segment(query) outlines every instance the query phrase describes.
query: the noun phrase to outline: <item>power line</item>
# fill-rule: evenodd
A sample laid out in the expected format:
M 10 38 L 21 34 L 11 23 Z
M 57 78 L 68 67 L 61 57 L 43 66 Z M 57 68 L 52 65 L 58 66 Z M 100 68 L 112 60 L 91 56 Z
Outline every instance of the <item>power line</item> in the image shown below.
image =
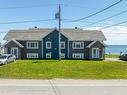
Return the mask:
M 81 27 L 85 27 L 93 25 L 98 23 L 112 18 L 120 15 L 127 12 L 127 10 L 126 10 L 124 11 L 123 11 L 114 15 L 108 17 L 97 21 L 87 25 Z
M 64 6 L 69 7 L 74 7 L 87 9 L 92 10 L 98 10 L 99 8 L 98 9 L 94 7 L 81 6 L 81 5 L 74 4 L 68 5 L 70 4 L 63 4 Z
M 105 11 L 106 10 L 118 4 L 124 0 L 121 0 L 117 2 L 103 9 L 99 11 L 94 13 L 82 18 L 70 21 L 71 22 L 76 22 L 89 18 L 94 16 Z
M 2 10 L 9 9 L 14 9 L 27 8 L 31 8 L 40 7 L 44 7 L 55 6 L 59 4 L 44 4 L 40 5 L 36 5 L 26 6 L 20 6 L 10 7 L 6 7 L 0 8 L 0 10 L 4 9 Z
M 55 6 L 60 5 L 58 4 L 41 4 L 39 5 L 24 6 L 16 6 L 4 7 L 0 7 L 0 10 L 3 10 L 10 9 L 8 10 L 13 9 L 18 9 L 27 8 L 31 8 L 44 7 Z M 59 4 L 61 5 L 67 7 L 75 7 L 88 9 L 91 10 L 89 9 L 98 10 L 96 8 L 92 8 L 84 6 L 78 5 L 74 5 L 70 4 L 72 5 L 67 4 Z
M 63 24 L 64 23 L 72 23 L 70 21 L 72 20 L 70 19 L 62 19 Z M 96 22 L 88 21 L 78 21 L 84 23 L 85 22 L 86 23 L 90 23 L 91 24 Z M 97 23 L 100 24 L 104 24 L 108 25 L 110 24 L 104 23 Z M 83 25 L 82 27 L 84 27 Z
M 10 24 L 23 23 L 27 23 L 36 22 L 49 21 L 54 21 L 56 19 L 46 19 L 44 20 L 31 20 L 21 21 L 9 22 L 0 22 L 0 24 Z
M 119 25 L 126 23 L 127 23 L 127 21 L 122 21 L 124 22 L 121 22 L 114 24 L 110 26 L 106 26 L 101 28 L 102 29 L 110 28 L 111 27 Z

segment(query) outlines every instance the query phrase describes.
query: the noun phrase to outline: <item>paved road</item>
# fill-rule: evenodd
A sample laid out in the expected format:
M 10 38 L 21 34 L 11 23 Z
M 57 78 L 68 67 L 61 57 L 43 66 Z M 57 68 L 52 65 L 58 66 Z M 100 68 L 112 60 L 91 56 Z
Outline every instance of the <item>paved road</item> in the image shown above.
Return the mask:
M 0 95 L 127 95 L 127 80 L 64 80 L 60 79 L 62 80 L 0 80 Z
M 127 62 L 122 60 L 121 60 L 118 58 L 105 58 L 104 62 L 105 61 L 114 61 L 123 62 Z

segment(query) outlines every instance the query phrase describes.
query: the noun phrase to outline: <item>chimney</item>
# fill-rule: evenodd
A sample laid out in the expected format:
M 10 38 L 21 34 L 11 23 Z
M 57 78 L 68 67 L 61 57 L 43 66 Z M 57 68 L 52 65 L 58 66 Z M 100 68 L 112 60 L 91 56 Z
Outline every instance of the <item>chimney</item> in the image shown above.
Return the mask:
M 33 27 L 36 29 L 37 29 L 37 26 Z
M 75 29 L 78 29 L 76 26 Z

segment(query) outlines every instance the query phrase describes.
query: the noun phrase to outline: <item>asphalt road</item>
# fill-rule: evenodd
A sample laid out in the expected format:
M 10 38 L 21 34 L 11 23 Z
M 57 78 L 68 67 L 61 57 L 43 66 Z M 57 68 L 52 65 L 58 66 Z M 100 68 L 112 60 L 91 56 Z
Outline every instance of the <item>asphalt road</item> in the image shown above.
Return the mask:
M 127 95 L 127 80 L 64 80 L 60 79 L 62 80 L 0 80 L 0 95 Z
M 123 62 L 127 62 L 122 60 L 121 60 L 118 58 L 105 58 L 104 62 L 105 61 L 114 61 Z

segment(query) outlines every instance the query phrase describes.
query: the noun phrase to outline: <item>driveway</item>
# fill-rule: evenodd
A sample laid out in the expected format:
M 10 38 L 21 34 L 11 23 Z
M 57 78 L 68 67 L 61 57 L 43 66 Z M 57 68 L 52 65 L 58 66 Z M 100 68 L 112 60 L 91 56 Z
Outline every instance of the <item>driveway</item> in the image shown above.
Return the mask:
M 62 79 L 58 80 L 0 80 L 0 95 L 127 95 L 127 80 L 75 80 L 69 79 L 67 80 Z
M 122 62 L 126 62 L 122 60 L 121 60 L 118 58 L 105 58 L 104 62 L 105 61 L 115 61 Z

